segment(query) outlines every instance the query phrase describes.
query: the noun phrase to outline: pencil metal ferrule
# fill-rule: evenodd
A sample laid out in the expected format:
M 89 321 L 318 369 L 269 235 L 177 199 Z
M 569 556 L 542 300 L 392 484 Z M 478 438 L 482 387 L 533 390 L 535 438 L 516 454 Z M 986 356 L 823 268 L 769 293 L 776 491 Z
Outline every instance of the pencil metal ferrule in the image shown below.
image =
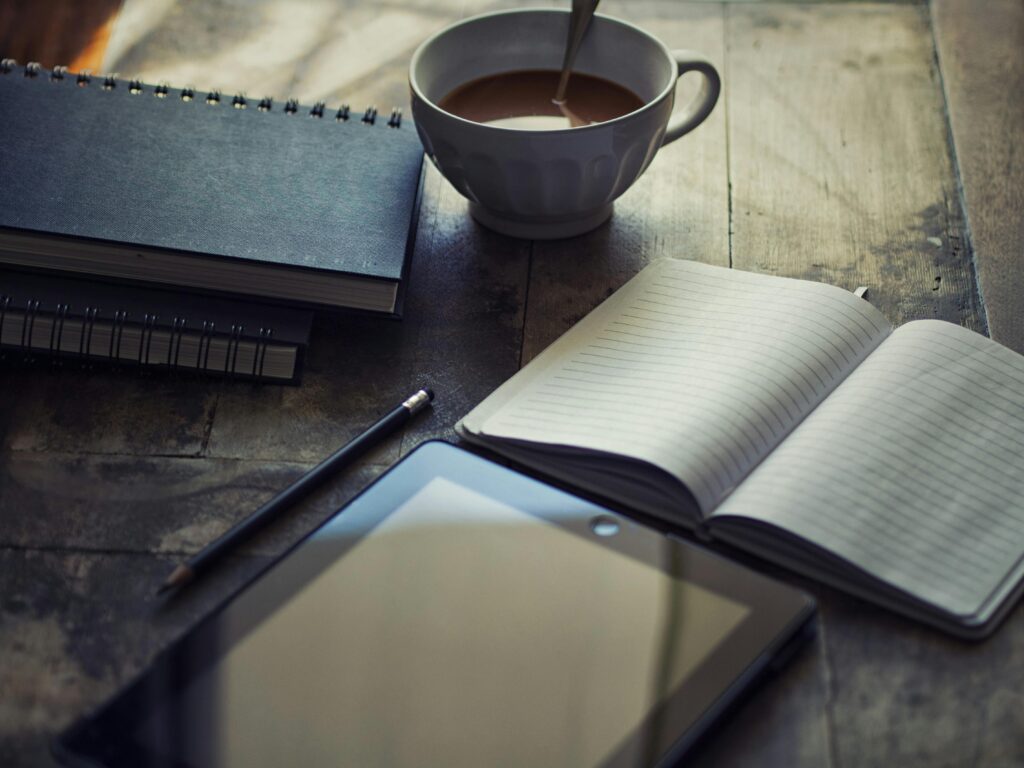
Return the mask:
M 410 413 L 410 415 L 414 415 L 427 406 L 431 399 L 429 393 L 425 390 L 421 389 L 402 403 L 402 406 L 406 408 Z

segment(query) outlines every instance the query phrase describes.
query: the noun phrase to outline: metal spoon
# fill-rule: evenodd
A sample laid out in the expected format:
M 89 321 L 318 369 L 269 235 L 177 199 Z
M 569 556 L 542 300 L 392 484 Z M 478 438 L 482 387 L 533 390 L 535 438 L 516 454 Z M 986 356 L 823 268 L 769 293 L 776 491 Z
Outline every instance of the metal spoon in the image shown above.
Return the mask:
M 566 100 L 566 93 L 573 63 L 600 0 L 572 0 L 568 39 L 559 82 L 553 102 L 562 106 Z

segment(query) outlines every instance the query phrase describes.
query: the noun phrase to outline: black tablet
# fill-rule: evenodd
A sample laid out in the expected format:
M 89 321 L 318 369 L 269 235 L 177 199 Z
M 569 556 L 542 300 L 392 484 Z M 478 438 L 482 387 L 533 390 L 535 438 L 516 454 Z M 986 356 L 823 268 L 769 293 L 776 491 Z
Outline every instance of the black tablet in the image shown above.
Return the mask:
M 68 766 L 445 766 L 647 766 L 673 763 L 737 696 L 812 626 L 812 600 L 742 567 L 448 444 L 432 442 L 418 448 L 159 657 L 136 681 L 94 714 L 73 725 L 54 742 L 55 753 Z

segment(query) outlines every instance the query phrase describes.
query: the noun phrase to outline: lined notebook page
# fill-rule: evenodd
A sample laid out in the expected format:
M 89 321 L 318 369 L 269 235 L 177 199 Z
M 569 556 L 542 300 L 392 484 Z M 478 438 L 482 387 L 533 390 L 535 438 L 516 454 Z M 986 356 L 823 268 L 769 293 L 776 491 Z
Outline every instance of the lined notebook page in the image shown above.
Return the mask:
M 1021 576 L 1024 547 L 1024 358 L 976 333 L 942 321 L 918 321 L 897 329 L 750 477 L 716 512 L 769 521 L 811 540 L 898 587 L 958 616 L 988 612 Z
M 817 283 L 760 275 L 686 261 L 662 260 L 649 266 L 498 390 L 460 423 L 464 433 L 620 454 L 646 461 L 672 474 L 688 486 L 706 513 L 891 331 L 883 316 L 866 302 L 841 289 Z

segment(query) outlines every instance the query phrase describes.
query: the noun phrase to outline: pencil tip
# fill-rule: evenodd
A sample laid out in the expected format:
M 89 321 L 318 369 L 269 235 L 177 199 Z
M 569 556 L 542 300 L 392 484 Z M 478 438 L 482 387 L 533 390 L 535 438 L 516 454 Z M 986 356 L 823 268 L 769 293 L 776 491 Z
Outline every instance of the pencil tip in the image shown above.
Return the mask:
M 155 594 L 159 595 L 184 584 L 191 580 L 194 575 L 192 569 L 185 565 L 178 565 L 157 590 Z

